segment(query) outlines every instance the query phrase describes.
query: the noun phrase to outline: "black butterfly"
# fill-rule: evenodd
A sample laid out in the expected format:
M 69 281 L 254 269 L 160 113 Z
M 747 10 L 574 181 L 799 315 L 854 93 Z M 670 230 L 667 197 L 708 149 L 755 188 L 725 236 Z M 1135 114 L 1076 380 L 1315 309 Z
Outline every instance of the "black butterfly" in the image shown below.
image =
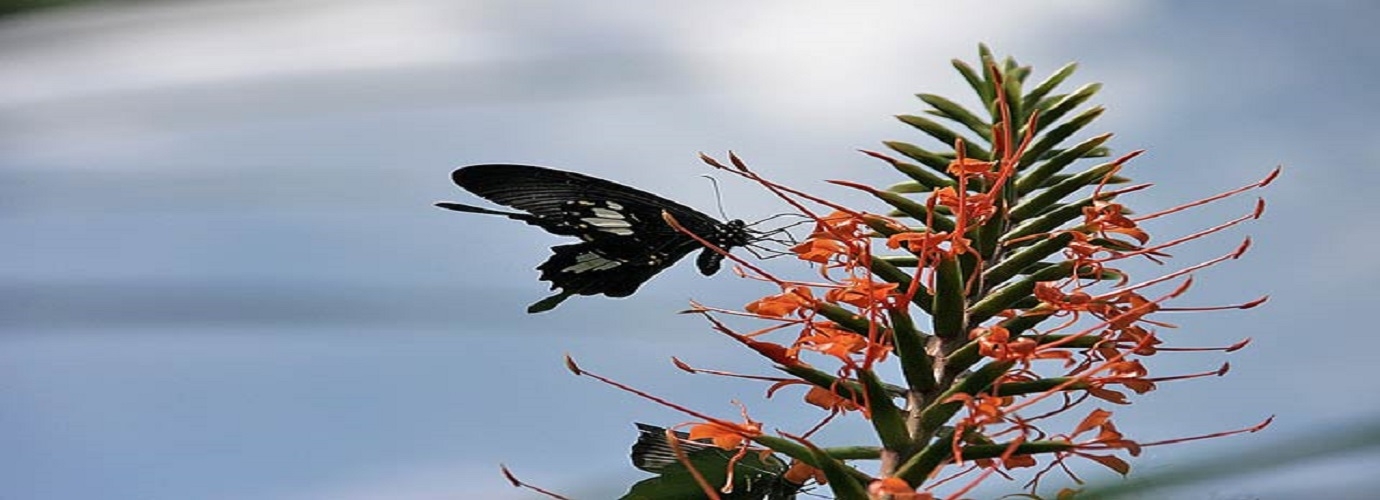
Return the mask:
M 552 247 L 553 255 L 537 268 L 541 273 L 540 279 L 551 283 L 558 293 L 529 306 L 529 314 L 549 310 L 572 295 L 605 295 L 618 298 L 631 295 L 645 282 L 694 250 L 702 249 L 696 264 L 703 275 L 711 275 L 719 270 L 723 256 L 669 226 L 661 216 L 664 210 L 691 232 L 726 250 L 750 244 L 758 238 L 740 219 L 724 223 L 691 208 L 652 194 L 612 182 L 576 173 L 525 165 L 488 164 L 463 167 L 453 172 L 452 179 L 460 187 L 492 202 L 522 210 L 528 213 L 504 212 L 450 202 L 436 203 L 439 207 L 457 211 L 505 216 L 537 226 L 553 234 L 579 237 L 583 242 Z
M 699 485 L 669 443 L 664 428 L 636 422 L 640 435 L 632 448 L 631 457 L 634 467 L 659 475 L 635 484 L 623 500 L 677 499 L 682 500 L 705 498 Z M 781 476 L 789 467 L 775 455 L 747 453 L 734 466 L 734 492 L 720 495 L 723 500 L 793 500 L 804 485 L 790 482 Z M 691 441 L 687 433 L 675 432 L 680 450 L 697 472 L 713 485 L 723 484 L 728 464 L 737 451 L 724 450 L 707 441 Z

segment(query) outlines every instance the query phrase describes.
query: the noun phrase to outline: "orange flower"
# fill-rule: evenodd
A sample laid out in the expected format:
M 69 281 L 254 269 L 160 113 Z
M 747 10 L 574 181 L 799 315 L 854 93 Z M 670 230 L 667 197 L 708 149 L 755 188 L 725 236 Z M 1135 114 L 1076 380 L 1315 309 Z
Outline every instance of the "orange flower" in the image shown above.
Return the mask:
M 826 233 L 840 236 L 847 235 L 857 235 L 862 232 L 862 228 L 866 226 L 863 221 L 853 215 L 846 212 L 837 211 L 818 220 L 816 226 L 815 234 Z
M 962 193 L 962 197 L 954 187 L 946 187 L 935 191 L 933 197 L 936 203 L 949 208 L 956 214 L 960 220 L 968 224 L 981 222 L 995 213 L 996 207 L 992 201 L 992 196 L 985 193 Z
M 791 252 L 796 254 L 799 259 L 817 263 L 826 264 L 839 257 L 848 257 L 848 246 L 838 239 L 818 238 L 813 237 L 791 248 Z
M 1143 245 L 1149 241 L 1150 237 L 1148 233 L 1138 227 L 1136 222 L 1125 216 L 1126 209 L 1120 204 L 1103 201 L 1095 201 L 1092 206 L 1083 207 L 1084 224 L 1097 234 L 1114 233 L 1124 234 L 1133 238 Z
M 959 393 L 948 398 L 945 402 L 962 402 L 969 411 L 969 416 L 963 418 L 961 424 L 965 427 L 981 427 L 1004 420 L 1006 416 L 1005 407 L 1013 403 L 1013 399 L 1009 397 L 998 397 L 985 394 L 979 394 L 975 396 L 964 393 Z
M 806 310 L 813 310 L 815 300 L 810 289 L 802 286 L 789 286 L 783 293 L 762 298 L 747 305 L 745 309 L 749 312 L 760 315 L 780 318 Z
M 980 175 L 992 173 L 996 162 L 979 160 L 971 158 L 964 158 L 951 161 L 947 169 L 948 173 L 956 176 L 973 175 Z
M 859 409 L 858 405 L 849 399 L 843 398 L 832 392 L 816 386 L 811 388 L 803 399 L 808 403 L 833 412 L 846 411 L 855 411 Z
M 863 309 L 873 306 L 884 306 L 889 305 L 899 285 L 895 283 L 879 283 L 863 277 L 850 277 L 845 281 L 845 285 L 841 288 L 832 289 L 826 293 L 825 300 L 835 303 L 842 302 Z
M 815 468 L 797 460 L 792 460 L 791 464 L 786 472 L 781 475 L 782 479 L 794 485 L 802 485 L 812 479 L 819 485 L 827 484 L 827 479 L 822 470 Z
M 743 445 L 746 438 L 745 433 L 760 434 L 760 425 L 750 421 L 745 429 L 741 424 L 728 425 L 718 422 L 709 422 L 692 426 L 689 432 L 691 440 L 711 439 L 714 445 L 722 449 L 729 450 L 736 449 Z
M 1094 298 L 1089 294 L 1082 292 L 1075 292 L 1066 294 L 1053 282 L 1038 282 L 1034 288 L 1034 294 L 1037 299 L 1059 311 L 1086 311 L 1094 307 Z
M 970 252 L 970 239 L 946 232 L 913 231 L 893 235 L 888 238 L 887 243 L 888 248 L 896 249 L 905 244 L 906 249 L 920 257 L 922 266 L 928 266 L 938 254 L 957 255 Z
M 842 328 L 831 322 L 813 322 L 806 328 L 806 333 L 799 338 L 796 344 L 800 348 L 818 352 L 843 360 L 849 360 L 851 355 L 865 350 L 869 345 L 867 338 Z
M 1006 328 L 999 326 L 973 328 L 970 332 L 969 337 L 978 341 L 980 354 L 1001 361 L 1020 361 L 1027 362 L 1039 359 L 1072 359 L 1072 353 L 1056 348 L 1042 348 L 1041 344 L 1031 337 L 1019 337 L 1013 340 Z
M 890 498 L 894 500 L 931 500 L 934 498 L 932 494 L 927 492 L 918 492 L 902 479 L 895 477 L 888 477 L 871 482 L 868 487 L 868 493 L 870 498 Z

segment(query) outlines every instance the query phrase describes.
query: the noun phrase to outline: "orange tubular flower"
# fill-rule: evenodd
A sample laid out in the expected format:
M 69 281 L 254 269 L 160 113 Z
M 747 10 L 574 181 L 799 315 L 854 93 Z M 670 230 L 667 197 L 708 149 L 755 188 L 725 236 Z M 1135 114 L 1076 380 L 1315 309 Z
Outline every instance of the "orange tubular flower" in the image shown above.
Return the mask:
M 749 422 L 746 426 L 739 424 L 730 426 L 719 422 L 710 422 L 693 425 L 689 432 L 691 440 L 711 439 L 714 445 L 722 449 L 729 450 L 736 449 L 744 444 L 747 435 L 761 435 L 760 424 Z
M 894 500 L 931 500 L 934 498 L 932 494 L 927 492 L 918 492 L 902 479 L 895 477 L 888 477 L 874 481 L 868 485 L 868 493 L 870 498 L 890 498 Z
M 852 355 L 863 352 L 869 348 L 871 344 L 866 337 L 842 328 L 831 322 L 812 322 L 795 344 L 801 349 L 818 352 L 822 354 L 836 358 L 848 364 L 852 362 Z
M 877 282 L 864 277 L 850 277 L 845 280 L 843 287 L 829 290 L 824 298 L 831 303 L 845 303 L 863 309 L 878 305 L 885 306 L 892 304 L 896 296 L 895 291 L 899 285 L 894 283 Z
M 838 258 L 848 256 L 848 246 L 837 239 L 811 237 L 802 243 L 791 248 L 791 252 L 795 253 L 799 259 L 822 264 L 826 264 Z
M 1133 238 L 1143 245 L 1149 241 L 1150 237 L 1148 233 L 1138 227 L 1136 222 L 1125 216 L 1126 208 L 1121 204 L 1102 201 L 1095 201 L 1093 205 L 1083 208 L 1084 218 L 1084 224 L 1097 234 L 1114 233 L 1124 234 Z
M 804 398 L 806 402 L 815 406 L 834 412 L 855 411 L 859 409 L 856 403 L 848 399 L 843 398 L 832 392 L 819 387 L 812 387 L 807 393 Z
M 813 310 L 815 302 L 811 288 L 800 286 L 790 286 L 783 293 L 766 297 L 748 304 L 745 308 L 748 312 L 765 316 L 781 318 L 791 315 Z

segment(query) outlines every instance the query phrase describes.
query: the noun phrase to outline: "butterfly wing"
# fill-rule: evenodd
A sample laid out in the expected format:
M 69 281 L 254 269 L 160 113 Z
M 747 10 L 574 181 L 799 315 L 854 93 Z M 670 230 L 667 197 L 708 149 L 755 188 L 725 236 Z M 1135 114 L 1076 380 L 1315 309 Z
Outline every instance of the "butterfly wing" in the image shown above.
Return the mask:
M 693 441 L 687 433 L 674 431 L 680 454 L 671 446 L 664 428 L 642 423 L 635 423 L 640 433 L 631 450 L 631 461 L 636 468 L 659 475 L 635 485 L 632 492 L 623 498 L 675 498 L 680 499 L 703 498 L 698 482 L 689 475 L 682 460 L 688 460 L 703 477 L 713 477 L 712 484 L 721 484 L 726 469 L 732 462 L 734 471 L 733 492 L 718 495 L 722 500 L 787 500 L 796 498 L 795 494 L 802 487 L 784 480 L 781 475 L 787 468 L 777 457 L 752 453 L 735 460 L 736 450 L 721 450 L 707 440 Z
M 602 294 L 612 297 L 624 297 L 633 294 L 642 284 L 684 256 L 690 250 L 681 250 L 679 254 L 656 252 L 637 252 L 637 256 L 629 256 L 629 252 L 614 251 L 605 245 L 592 242 L 584 242 L 553 247 L 553 255 L 537 268 L 541 271 L 541 280 L 552 282 L 552 288 L 558 288 L 569 294 L 589 295 Z
M 661 471 L 668 465 L 678 463 L 678 459 L 666 436 L 664 428 L 643 423 L 635 422 L 639 432 L 638 438 L 631 449 L 631 459 L 635 467 L 644 471 L 656 473 Z M 680 440 L 679 444 L 683 452 L 691 453 L 713 448 L 713 444 L 691 441 L 688 433 L 675 431 L 676 437 Z
M 541 227 L 556 234 L 577 236 L 583 239 L 619 244 L 644 246 L 647 241 L 683 243 L 694 241 L 665 224 L 661 214 L 663 210 L 670 213 L 681 224 L 693 233 L 706 237 L 722 232 L 725 225 L 717 220 L 696 210 L 660 196 L 605 180 L 576 173 L 526 165 L 488 164 L 458 168 L 451 176 L 458 186 L 493 202 L 528 212 L 544 223 Z

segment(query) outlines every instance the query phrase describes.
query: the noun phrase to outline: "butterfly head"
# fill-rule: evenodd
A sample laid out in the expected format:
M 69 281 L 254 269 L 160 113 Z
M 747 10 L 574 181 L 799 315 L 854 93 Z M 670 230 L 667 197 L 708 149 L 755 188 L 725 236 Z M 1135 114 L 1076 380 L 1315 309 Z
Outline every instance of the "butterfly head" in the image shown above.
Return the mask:
M 744 247 L 759 239 L 758 232 L 750 229 L 744 221 L 734 219 L 720 226 L 715 233 L 708 238 L 711 243 L 726 251 L 736 247 Z M 720 268 L 724 256 L 710 248 L 705 248 L 697 258 L 696 264 L 701 273 L 707 276 L 715 274 Z

